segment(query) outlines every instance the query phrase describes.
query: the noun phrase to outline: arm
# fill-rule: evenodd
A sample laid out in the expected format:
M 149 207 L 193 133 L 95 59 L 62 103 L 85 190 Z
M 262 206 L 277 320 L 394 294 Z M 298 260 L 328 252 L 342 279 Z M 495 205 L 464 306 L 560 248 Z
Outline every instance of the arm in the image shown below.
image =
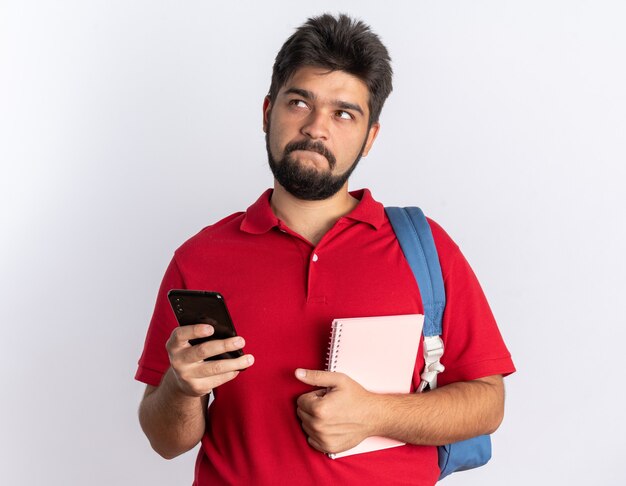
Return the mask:
M 236 377 L 241 369 L 247 368 L 253 364 L 254 358 L 250 355 L 245 355 L 238 358 L 205 362 L 204 358 L 243 348 L 245 343 L 241 336 L 224 340 L 213 340 L 194 346 L 189 344 L 188 340 L 213 334 L 213 327 L 209 325 L 195 325 L 175 328 L 166 344 L 171 365 L 158 387 L 148 385 L 139 408 L 139 418 L 141 426 L 155 451 L 165 458 L 171 459 L 193 448 L 201 439 L 205 430 L 208 396 L 212 389 Z
M 454 383 L 422 394 L 377 394 L 369 392 L 345 374 L 307 370 L 297 370 L 296 377 L 309 385 L 328 387 L 299 396 L 297 412 L 311 447 L 324 452 L 339 452 L 353 447 L 369 436 L 383 436 L 418 445 L 442 445 L 495 431 L 501 422 L 503 415 L 504 392 L 502 376 L 496 375 L 467 382 Z
M 142 429 L 148 438 L 154 450 L 167 459 L 171 459 L 193 448 L 201 439 L 204 432 L 208 401 L 208 395 L 201 397 L 191 397 L 180 392 L 170 367 L 158 388 L 147 384 L 146 390 L 139 409 L 139 418 Z

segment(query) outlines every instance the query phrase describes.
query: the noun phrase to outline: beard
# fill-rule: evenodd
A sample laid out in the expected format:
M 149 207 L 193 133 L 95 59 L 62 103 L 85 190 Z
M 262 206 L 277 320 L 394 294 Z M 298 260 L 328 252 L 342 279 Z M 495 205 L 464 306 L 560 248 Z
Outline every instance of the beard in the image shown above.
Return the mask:
M 268 123 L 266 134 L 266 146 L 269 164 L 275 178 L 284 189 L 295 197 L 302 200 L 324 200 L 336 194 L 345 184 L 361 158 L 367 141 L 366 137 L 357 157 L 348 169 L 342 174 L 334 175 L 332 171 L 336 165 L 336 157 L 320 142 L 313 142 L 306 140 L 290 143 L 285 146 L 283 157 L 280 161 L 276 161 L 272 155 L 269 142 L 270 134 L 270 127 Z M 305 167 L 289 155 L 296 150 L 306 150 L 316 152 L 324 156 L 328 160 L 329 168 L 323 172 L 311 167 Z

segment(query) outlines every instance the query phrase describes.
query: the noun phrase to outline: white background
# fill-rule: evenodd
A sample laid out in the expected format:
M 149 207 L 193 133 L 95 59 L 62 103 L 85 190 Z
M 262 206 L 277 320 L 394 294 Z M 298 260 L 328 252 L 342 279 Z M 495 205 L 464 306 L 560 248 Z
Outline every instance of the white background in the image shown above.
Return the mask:
M 5 485 L 154 485 L 191 484 L 195 453 L 167 462 L 152 452 L 138 425 L 135 412 L 144 386 L 132 380 L 161 276 L 175 248 L 202 227 L 247 206 L 271 183 L 261 128 L 261 105 L 269 85 L 273 58 L 287 36 L 309 16 L 327 11 L 351 13 L 370 23 L 390 49 L 395 71 L 395 88 L 382 114 L 382 130 L 373 150 L 356 171 L 350 187 L 370 186 L 376 198 L 387 204 L 420 205 L 455 238 L 479 275 L 519 371 L 507 380 L 507 414 L 494 439 L 494 458 L 488 467 L 450 477 L 445 484 L 484 485 L 626 485 L 623 362 L 625 277 L 626 49 L 626 8 L 621 1 L 337 1 L 299 2 L 35 1 L 0 1 L 0 311 L 2 327 L 0 357 L 0 482 Z

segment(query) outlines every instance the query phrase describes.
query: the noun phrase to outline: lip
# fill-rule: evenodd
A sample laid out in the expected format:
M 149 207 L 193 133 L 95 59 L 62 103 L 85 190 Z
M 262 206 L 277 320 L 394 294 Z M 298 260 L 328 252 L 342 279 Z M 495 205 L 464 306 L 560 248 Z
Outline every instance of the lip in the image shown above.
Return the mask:
M 295 150 L 291 152 L 291 155 L 299 158 L 304 157 L 308 158 L 315 162 L 322 162 L 327 164 L 329 163 L 326 157 L 318 152 L 310 150 L 302 149 L 304 150 Z

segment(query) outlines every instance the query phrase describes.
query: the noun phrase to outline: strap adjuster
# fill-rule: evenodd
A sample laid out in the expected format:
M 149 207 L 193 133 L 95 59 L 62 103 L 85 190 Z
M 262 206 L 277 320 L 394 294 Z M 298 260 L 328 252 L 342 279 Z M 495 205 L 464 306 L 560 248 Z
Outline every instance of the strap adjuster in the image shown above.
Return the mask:
M 421 375 L 422 380 L 417 390 L 418 393 L 422 393 L 427 385 L 431 390 L 436 388 L 437 384 L 437 375 L 445 370 L 445 367 L 440 363 L 440 359 L 443 355 L 444 349 L 444 345 L 440 336 L 425 336 L 423 343 L 424 358 L 425 364 L 424 370 Z

